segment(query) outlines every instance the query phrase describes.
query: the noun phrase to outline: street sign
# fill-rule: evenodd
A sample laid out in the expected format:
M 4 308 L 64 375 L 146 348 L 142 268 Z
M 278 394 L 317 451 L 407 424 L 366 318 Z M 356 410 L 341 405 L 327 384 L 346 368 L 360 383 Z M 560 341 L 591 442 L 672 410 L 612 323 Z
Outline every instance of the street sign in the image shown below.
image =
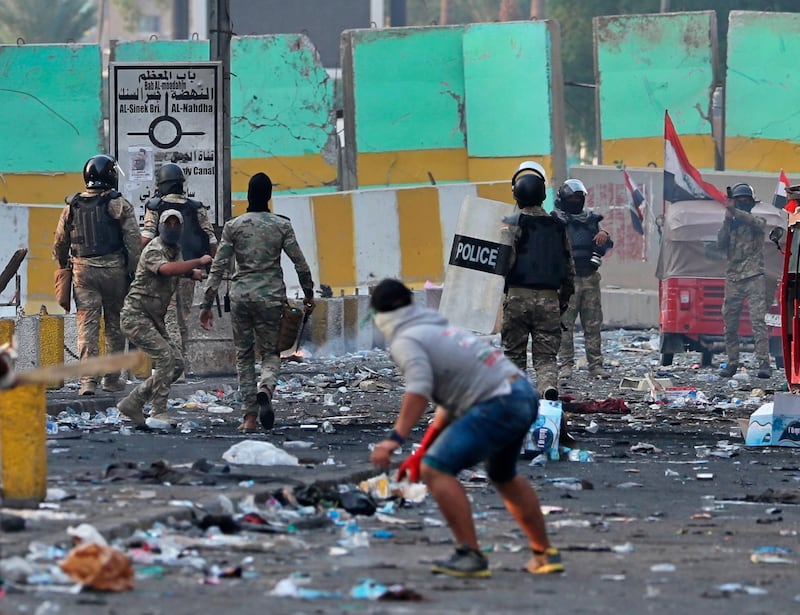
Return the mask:
M 162 164 L 171 162 L 180 165 L 186 177 L 187 196 L 201 201 L 208 207 L 210 220 L 220 226 L 224 223 L 222 187 L 223 142 L 222 67 L 221 62 L 192 62 L 188 63 L 111 63 L 109 67 L 110 115 L 110 133 L 111 149 L 120 166 L 119 190 L 134 205 L 140 224 L 143 220 L 145 203 L 156 193 L 155 173 Z

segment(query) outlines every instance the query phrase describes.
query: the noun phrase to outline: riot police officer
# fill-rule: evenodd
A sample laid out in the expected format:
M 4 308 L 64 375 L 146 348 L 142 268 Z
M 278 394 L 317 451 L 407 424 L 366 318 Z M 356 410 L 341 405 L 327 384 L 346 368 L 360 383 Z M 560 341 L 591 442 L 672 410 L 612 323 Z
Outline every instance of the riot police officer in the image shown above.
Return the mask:
M 506 277 L 501 336 L 506 355 L 524 372 L 527 367 L 527 346 L 530 337 L 533 366 L 536 372 L 537 387 L 546 399 L 557 400 L 557 354 L 561 340 L 560 317 L 565 310 L 574 291 L 574 266 L 569 242 L 564 225 L 556 218 L 542 209 L 546 195 L 546 173 L 539 163 L 529 161 L 522 164 L 512 178 L 512 191 L 519 211 L 503 220 L 509 225 L 504 231 L 511 234 L 512 253 L 510 270 Z
M 142 241 L 143 246 L 159 234 L 158 221 L 161 214 L 170 208 L 179 211 L 183 218 L 183 227 L 180 244 L 183 260 L 192 260 L 207 254 L 213 257 L 216 251 L 217 239 L 208 216 L 208 208 L 201 202 L 187 197 L 185 193 L 185 176 L 180 166 L 173 163 L 166 163 L 158 168 L 155 175 L 157 190 L 157 195 L 146 202 Z M 166 325 L 169 335 L 181 350 L 185 363 L 188 338 L 188 321 L 194 297 L 195 280 L 189 277 L 180 279 L 166 315 Z
M 724 323 L 726 352 L 728 359 L 727 366 L 721 370 L 721 376 L 732 377 L 739 368 L 739 329 L 744 300 L 747 298 L 755 348 L 758 378 L 769 378 L 772 374 L 769 352 L 768 330 L 765 320 L 766 306 L 766 284 L 763 249 L 765 238 L 766 219 L 751 213 L 756 201 L 753 188 L 745 183 L 738 183 L 729 189 L 724 221 L 717 238 L 717 247 L 727 255 L 727 266 L 722 314 Z
M 83 173 L 86 190 L 65 199 L 67 204 L 60 215 L 54 239 L 53 255 L 61 268 L 73 267 L 73 292 L 76 308 L 79 356 L 82 361 L 99 354 L 99 334 L 101 313 L 104 320 L 107 352 L 124 352 L 125 340 L 120 328 L 120 314 L 130 279 L 135 271 L 141 251 L 141 238 L 133 206 L 117 190 L 118 180 L 117 163 L 113 157 L 101 154 L 92 157 L 85 163 Z M 120 379 L 120 372 L 106 373 L 101 386 L 106 391 L 118 392 L 125 388 L 125 382 Z M 97 381 L 93 376 L 84 376 L 81 380 L 80 395 L 92 395 L 96 392 Z
M 614 245 L 608 232 L 600 228 L 599 224 L 604 216 L 584 209 L 587 192 L 585 185 L 579 179 L 568 179 L 557 191 L 554 214 L 566 225 L 575 266 L 575 290 L 561 319 L 563 325 L 559 355 L 561 363 L 559 378 L 563 383 L 571 378 L 574 365 L 574 340 L 573 333 L 575 321 L 579 314 L 585 338 L 585 349 L 590 378 L 608 378 L 609 374 L 604 370 L 601 349 L 601 328 L 603 320 L 600 286 L 600 268 L 603 256 Z

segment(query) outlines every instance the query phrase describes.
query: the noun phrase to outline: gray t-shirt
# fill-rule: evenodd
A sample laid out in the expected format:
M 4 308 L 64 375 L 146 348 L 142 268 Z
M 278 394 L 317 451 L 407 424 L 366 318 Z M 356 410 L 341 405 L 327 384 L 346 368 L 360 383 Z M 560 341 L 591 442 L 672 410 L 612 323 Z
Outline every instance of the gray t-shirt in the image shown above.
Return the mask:
M 390 344 L 390 353 L 406 381 L 405 391 L 423 396 L 446 409 L 452 419 L 460 417 L 473 405 L 494 395 L 505 379 L 522 373 L 503 353 L 501 349 L 495 348 L 472 333 L 450 325 L 446 319 L 433 310 L 422 308 L 412 304 L 389 312 L 378 313 L 375 318 L 376 324 Z

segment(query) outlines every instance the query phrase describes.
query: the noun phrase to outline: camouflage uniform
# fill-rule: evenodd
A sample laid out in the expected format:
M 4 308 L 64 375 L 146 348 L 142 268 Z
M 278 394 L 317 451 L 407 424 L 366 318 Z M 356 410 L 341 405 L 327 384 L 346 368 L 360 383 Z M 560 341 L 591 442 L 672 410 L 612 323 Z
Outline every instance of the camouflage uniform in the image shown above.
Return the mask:
M 205 288 L 202 309 L 210 308 L 225 271 L 229 270 L 231 259 L 236 261 L 230 291 L 233 330 L 239 386 L 245 415 L 258 412 L 257 392 L 265 392 L 271 397 L 276 384 L 280 365 L 280 357 L 277 347 L 279 326 L 286 294 L 281 265 L 281 253 L 285 251 L 294 264 L 300 284 L 307 297 L 313 296 L 313 282 L 308 264 L 297 242 L 291 223 L 287 218 L 268 212 L 248 212 L 226 222 Z M 256 385 L 255 359 L 256 345 L 261 359 L 261 377 Z
M 566 224 L 571 243 L 575 268 L 575 292 L 570 299 L 568 308 L 562 316 L 562 334 L 559 355 L 561 361 L 562 377 L 569 378 L 575 360 L 574 341 L 574 329 L 576 319 L 579 315 L 584 333 L 586 358 L 588 370 L 591 377 L 606 377 L 601 350 L 601 331 L 603 320 L 600 285 L 601 275 L 591 260 L 594 253 L 603 256 L 613 245 L 610 235 L 599 226 L 604 217 L 589 210 L 582 210 L 579 214 L 563 209 L 570 203 L 560 204 L 557 199 L 554 214 Z M 605 235 L 605 242 L 599 247 L 596 242 L 596 238 L 602 231 Z
M 556 359 L 561 339 L 560 304 L 566 304 L 574 291 L 574 266 L 568 239 L 564 233 L 564 252 L 567 261 L 564 275 L 559 289 L 537 289 L 508 286 L 503 306 L 501 337 L 505 353 L 523 372 L 527 369 L 527 346 L 530 335 L 532 363 L 536 373 L 537 389 L 542 392 L 557 388 L 558 367 Z M 541 206 L 519 208 L 519 213 L 534 216 L 551 217 Z M 512 226 L 504 229 L 504 233 L 512 233 L 512 247 L 522 235 L 519 227 Z M 515 262 L 516 252 L 512 249 L 511 266 Z M 561 254 L 555 257 L 564 258 Z
M 178 280 L 177 276 L 165 276 L 157 272 L 164 263 L 182 261 L 179 247 L 164 244 L 159 237 L 146 244 L 139 260 L 135 278 L 125 299 L 121 317 L 122 330 L 137 347 L 152 357 L 153 374 L 136 387 L 121 404 L 132 404 L 139 409 L 149 400 L 153 405 L 152 415 L 167 413 L 166 406 L 170 387 L 183 371 L 183 361 L 178 345 L 168 336 L 165 325 L 165 315 Z
M 603 319 L 601 303 L 600 274 L 598 270 L 587 276 L 575 276 L 575 292 L 570 299 L 568 308 L 562 316 L 561 321 L 564 325 L 562 333 L 559 354 L 562 367 L 574 365 L 574 324 L 579 314 L 584 333 L 587 364 L 590 373 L 603 367 L 603 360 L 601 350 L 601 330 Z
M 125 338 L 120 329 L 120 313 L 128 287 L 128 281 L 136 268 L 141 250 L 141 238 L 133 206 L 121 195 L 108 201 L 107 211 L 110 217 L 119 221 L 124 248 L 101 256 L 78 257 L 74 255 L 70 258 L 70 243 L 71 221 L 69 204 L 62 210 L 55 233 L 53 255 L 61 268 L 66 267 L 71 259 L 73 272 L 73 293 L 75 302 L 78 337 L 77 342 L 81 361 L 99 354 L 99 338 L 101 310 L 104 321 L 106 349 L 109 353 L 123 352 L 125 348 Z M 83 376 L 81 380 L 81 391 L 93 392 L 97 384 L 95 376 Z M 104 384 L 112 387 L 119 382 L 120 372 L 106 373 Z M 80 196 L 89 198 L 108 191 L 94 188 L 81 192 Z
M 744 300 L 747 298 L 755 347 L 755 354 L 759 367 L 766 367 L 770 366 L 768 333 L 765 321 L 766 306 L 766 280 L 764 274 L 764 264 L 763 249 L 765 238 L 766 219 L 738 209 L 734 219 L 726 218 L 718 234 L 717 245 L 727 256 L 728 265 L 726 273 L 725 292 L 722 310 L 725 332 L 725 342 L 729 365 L 738 365 L 740 360 L 739 349 L 739 329 Z
M 180 277 L 178 282 L 176 291 L 171 300 L 165 319 L 166 329 L 171 339 L 179 345 L 185 360 L 188 340 L 188 326 L 192 305 L 194 301 L 195 280 L 187 277 Z M 213 227 L 208 216 L 208 207 L 202 206 L 197 211 L 198 224 L 208 237 L 212 256 L 217 243 Z M 148 241 L 158 236 L 158 221 L 159 215 L 157 211 L 146 208 L 142 232 L 142 237 Z M 175 194 L 168 194 L 161 197 L 162 201 L 169 204 L 183 205 L 188 199 L 185 195 Z

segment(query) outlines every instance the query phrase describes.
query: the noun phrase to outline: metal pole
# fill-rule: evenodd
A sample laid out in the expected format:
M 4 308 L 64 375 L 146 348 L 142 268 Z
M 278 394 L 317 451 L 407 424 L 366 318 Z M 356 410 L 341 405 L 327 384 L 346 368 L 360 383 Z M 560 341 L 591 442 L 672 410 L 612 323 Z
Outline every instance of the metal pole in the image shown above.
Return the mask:
M 172 19 L 173 23 L 173 40 L 187 40 L 189 37 L 189 7 L 188 0 L 174 0 Z
M 231 125 L 230 102 L 230 44 L 232 36 L 232 30 L 230 16 L 230 0 L 210 0 L 208 21 L 210 44 L 210 61 L 221 61 L 223 74 L 222 83 L 223 127 L 223 159 L 222 174 L 223 200 L 222 207 L 223 219 L 218 221 L 219 227 L 232 216 L 231 202 Z
M 406 26 L 407 17 L 406 6 L 406 0 L 390 0 L 390 27 L 402 27 Z

